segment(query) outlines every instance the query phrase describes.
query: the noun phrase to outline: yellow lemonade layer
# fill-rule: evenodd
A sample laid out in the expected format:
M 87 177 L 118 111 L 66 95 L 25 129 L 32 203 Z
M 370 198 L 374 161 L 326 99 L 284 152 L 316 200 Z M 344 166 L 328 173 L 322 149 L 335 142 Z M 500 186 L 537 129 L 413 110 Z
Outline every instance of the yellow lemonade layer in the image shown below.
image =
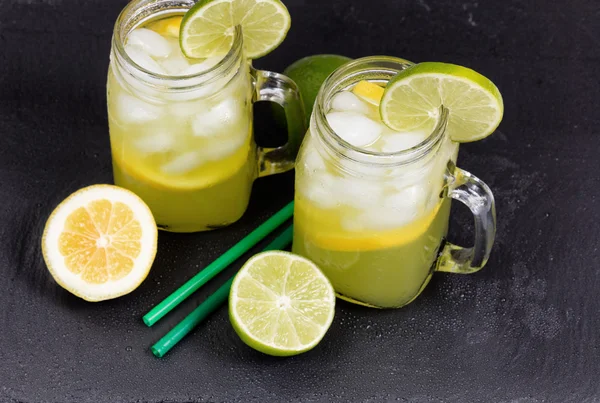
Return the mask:
M 157 186 L 156 181 L 140 179 L 138 172 L 134 170 L 132 176 L 128 165 L 121 165 L 119 160 L 113 160 L 113 167 L 115 183 L 136 193 L 148 204 L 160 229 L 178 232 L 191 232 L 215 229 L 235 222 L 242 216 L 248 205 L 253 180 L 256 176 L 256 160 L 254 147 L 251 147 L 238 170 L 227 177 L 222 177 L 217 181 L 211 181 L 209 186 L 193 188 Z M 199 179 L 198 183 L 209 183 Z M 198 178 L 202 178 L 202 174 L 198 174 Z
M 210 187 L 235 175 L 248 161 L 248 157 L 254 147 L 251 132 L 247 137 L 243 145 L 232 154 L 222 159 L 205 163 L 194 169 L 180 174 L 170 174 L 160 170 L 160 165 L 164 163 L 164 155 L 148 155 L 137 152 L 125 143 L 117 141 L 118 137 L 132 135 L 131 131 L 121 131 L 116 124 L 111 124 L 111 135 L 113 139 L 112 153 L 113 159 L 128 175 L 159 190 L 167 190 L 192 191 Z
M 323 210 L 299 198 L 296 203 L 294 222 L 294 238 L 293 251 L 299 255 L 307 257 L 320 267 L 332 283 L 339 296 L 352 302 L 380 308 L 400 307 L 409 303 L 419 294 L 430 279 L 433 272 L 439 249 L 447 232 L 450 207 L 450 200 L 446 199 L 429 212 L 402 227 L 389 230 L 349 231 L 342 228 L 339 210 Z
M 430 211 L 417 218 L 405 225 L 397 228 L 377 230 L 350 231 L 342 227 L 340 217 L 344 212 L 339 209 L 333 212 L 329 209 L 321 209 L 298 195 L 295 204 L 295 225 L 310 228 L 306 235 L 316 245 L 324 249 L 335 251 L 370 251 L 395 247 L 410 243 L 428 231 L 443 204 L 439 203 Z M 345 214 L 351 214 L 347 210 Z

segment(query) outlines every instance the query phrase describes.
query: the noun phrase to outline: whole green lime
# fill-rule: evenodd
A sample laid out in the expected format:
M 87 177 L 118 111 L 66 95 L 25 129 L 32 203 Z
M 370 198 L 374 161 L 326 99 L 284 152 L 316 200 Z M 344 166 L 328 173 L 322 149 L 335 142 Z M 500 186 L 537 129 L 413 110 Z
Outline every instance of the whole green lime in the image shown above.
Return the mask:
M 299 87 L 305 108 L 307 125 L 309 124 L 310 118 L 315 100 L 322 84 L 329 75 L 339 67 L 352 59 L 345 56 L 332 54 L 321 54 L 304 57 L 293 63 L 284 70 L 284 74 L 293 80 Z M 278 119 L 283 119 L 281 107 L 276 114 Z

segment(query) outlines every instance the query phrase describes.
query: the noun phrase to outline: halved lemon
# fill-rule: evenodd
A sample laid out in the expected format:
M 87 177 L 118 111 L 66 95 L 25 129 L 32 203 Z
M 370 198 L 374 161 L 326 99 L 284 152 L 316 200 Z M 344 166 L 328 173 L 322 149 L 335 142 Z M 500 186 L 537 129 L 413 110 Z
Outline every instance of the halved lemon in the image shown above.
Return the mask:
M 59 204 L 47 220 L 42 239 L 43 257 L 50 272 L 58 284 L 75 295 L 88 301 L 99 301 L 115 298 L 126 294 L 137 288 L 146 277 L 154 260 L 157 247 L 157 227 L 151 212 L 147 205 L 135 194 L 125 189 L 110 185 L 94 185 L 76 191 Z

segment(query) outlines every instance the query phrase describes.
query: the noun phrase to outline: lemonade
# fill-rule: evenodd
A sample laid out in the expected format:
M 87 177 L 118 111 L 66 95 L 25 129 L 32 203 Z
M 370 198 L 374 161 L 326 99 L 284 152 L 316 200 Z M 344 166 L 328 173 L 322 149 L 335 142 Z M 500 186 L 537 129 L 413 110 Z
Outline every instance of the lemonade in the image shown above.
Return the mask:
M 310 259 L 320 267 L 330 280 L 338 296 L 351 302 L 379 308 L 403 307 L 417 297 L 429 281 L 434 271 L 442 271 L 467 274 L 482 269 L 489 256 L 495 235 L 495 211 L 493 195 L 487 186 L 475 176 L 456 167 L 459 143 L 481 139 L 491 134 L 501 121 L 503 106 L 499 91 L 488 79 L 465 67 L 431 62 L 414 65 L 406 60 L 383 56 L 372 56 L 347 63 L 327 78 L 320 90 L 311 118 L 311 124 L 297 160 L 293 251 Z M 446 242 L 452 198 L 468 206 L 475 218 L 475 247 L 465 248 Z
M 326 273 L 341 298 L 354 302 L 382 308 L 400 307 L 409 303 L 418 295 L 431 278 L 440 245 L 447 232 L 450 202 L 446 201 L 436 210 L 431 212 L 431 217 L 425 217 L 410 224 L 398 227 L 393 230 L 383 230 L 373 225 L 371 229 L 358 234 L 354 231 L 349 231 L 339 223 L 342 219 L 323 221 L 331 212 L 317 207 L 309 202 L 298 204 L 295 213 L 294 252 L 309 257 Z M 313 226 L 311 231 L 321 231 L 321 236 L 314 240 L 305 226 Z M 346 216 L 351 217 L 357 212 L 346 209 Z M 328 227 L 326 222 L 339 227 Z
M 340 297 L 361 304 L 378 307 L 400 307 L 412 301 L 431 278 L 440 248 L 447 233 L 451 200 L 445 197 L 447 163 L 456 161 L 458 146 L 445 135 L 443 127 L 427 126 L 414 128 L 409 131 L 394 131 L 381 122 L 379 104 L 387 81 L 381 79 L 363 80 L 356 76 L 322 96 L 320 108 L 315 108 L 310 129 L 301 149 L 296 170 L 295 229 L 293 251 L 314 261 L 326 274 Z M 417 151 L 427 147 L 427 153 Z
M 248 78 L 248 64 L 242 61 L 215 79 L 193 78 L 196 74 L 218 68 L 223 58 L 189 59 L 183 55 L 178 40 L 181 15 L 170 15 L 144 22 L 129 33 L 123 46 L 128 58 L 152 73 L 182 78 L 187 89 L 166 91 L 164 83 L 153 77 L 145 78 L 154 86 L 141 83 L 137 76 L 121 66 L 118 57 L 113 57 L 108 78 L 108 108 L 115 183 L 136 193 L 149 205 L 160 229 L 183 232 L 213 229 L 234 222 L 243 214 L 249 199 L 251 184 L 257 169 L 255 146 L 252 137 L 251 112 L 251 90 Z
M 274 50 L 284 39 L 291 25 L 291 19 L 285 6 L 278 0 L 225 0 L 196 2 L 192 0 L 131 0 L 121 13 L 114 28 L 107 88 L 108 112 L 115 183 L 136 193 L 150 206 L 159 228 L 170 231 L 187 232 L 209 230 L 231 224 L 241 217 L 247 207 L 253 182 L 256 178 L 287 171 L 293 168 L 298 149 L 306 130 L 300 94 L 294 82 L 282 74 L 253 69 L 251 61 Z M 288 131 L 287 142 L 278 148 L 261 147 L 255 144 L 252 131 L 252 102 L 267 101 L 278 103 L 285 111 Z
M 324 271 L 341 297 L 357 302 L 378 307 L 398 307 L 409 303 L 429 281 L 439 249 L 447 232 L 450 207 L 450 200 L 442 197 L 444 173 L 447 161 L 456 159 L 458 146 L 444 138 L 438 146 L 437 157 L 394 168 L 362 166 L 349 160 L 335 157 L 317 135 L 310 133 L 301 150 L 297 172 L 295 215 L 294 252 L 310 258 Z M 376 106 L 368 102 L 368 95 L 358 96 L 349 88 L 334 95 L 325 116 L 329 124 L 341 138 L 353 145 L 375 153 L 391 153 L 406 150 L 423 143 L 429 136 L 428 131 L 395 132 L 381 124 Z

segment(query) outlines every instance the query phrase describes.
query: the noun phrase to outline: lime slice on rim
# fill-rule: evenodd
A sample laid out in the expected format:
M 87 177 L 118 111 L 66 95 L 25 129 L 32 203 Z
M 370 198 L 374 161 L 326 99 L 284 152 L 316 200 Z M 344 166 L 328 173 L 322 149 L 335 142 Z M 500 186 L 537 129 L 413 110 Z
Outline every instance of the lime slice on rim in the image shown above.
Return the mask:
M 432 130 L 437 122 L 440 106 L 444 105 L 449 111 L 448 132 L 451 140 L 462 143 L 479 140 L 489 136 L 500 124 L 503 114 L 503 100 L 498 88 L 486 77 L 468 68 L 456 65 L 436 62 L 424 62 L 413 66 L 397 74 L 387 85 L 380 106 L 380 113 L 383 122 L 392 129 L 399 131 L 410 131 L 420 129 Z
M 202 0 L 197 3 L 184 15 L 180 29 L 180 45 L 183 52 L 189 58 L 202 58 L 225 55 L 230 49 L 233 42 L 236 24 L 242 26 L 244 45 L 246 56 L 252 59 L 258 58 L 267 54 L 276 48 L 284 39 L 291 25 L 291 19 L 286 7 L 278 0 Z
M 308 351 L 317 345 L 324 336 L 334 318 L 335 298 L 334 290 L 329 281 L 313 262 L 288 252 L 276 251 L 268 251 L 256 255 L 246 262 L 233 281 L 229 299 L 229 312 L 230 320 L 239 337 L 249 346 L 263 353 L 276 356 L 289 356 Z

